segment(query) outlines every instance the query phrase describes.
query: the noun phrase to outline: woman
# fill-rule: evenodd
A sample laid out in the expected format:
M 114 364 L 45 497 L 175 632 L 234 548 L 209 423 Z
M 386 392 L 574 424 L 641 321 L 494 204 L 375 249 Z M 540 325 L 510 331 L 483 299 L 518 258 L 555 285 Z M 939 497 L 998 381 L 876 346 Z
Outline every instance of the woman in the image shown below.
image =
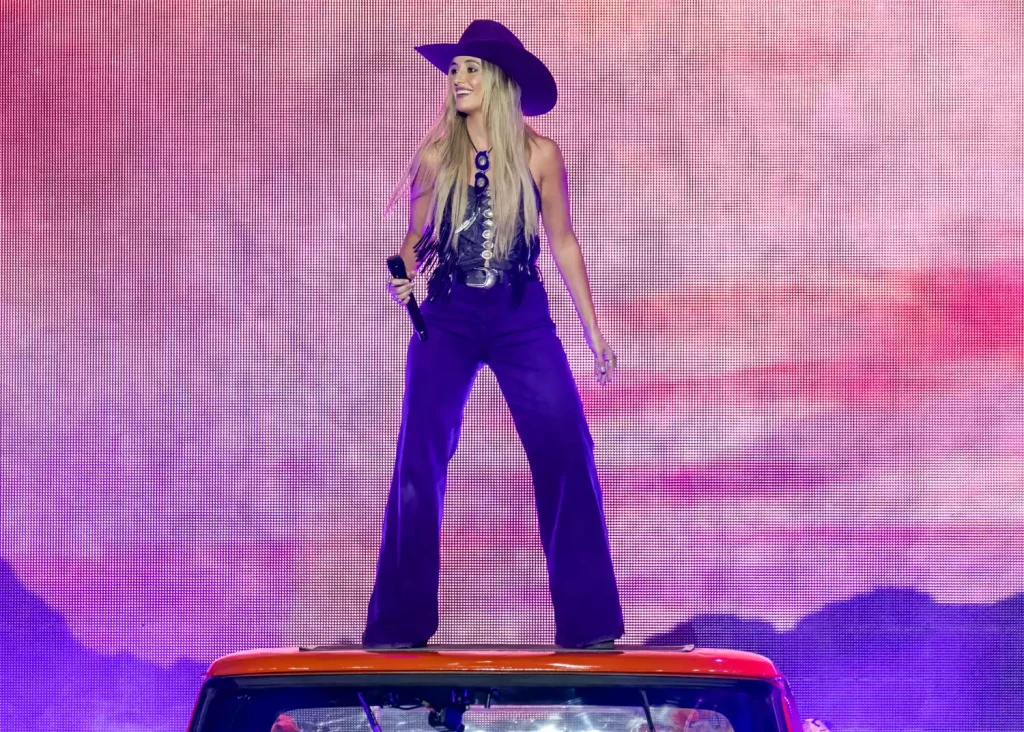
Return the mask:
M 448 75 L 448 92 L 443 113 L 420 146 L 410 169 L 410 225 L 400 252 L 408 272 L 432 270 L 423 311 L 428 339 L 412 338 L 408 349 L 403 414 L 374 587 L 363 642 L 368 647 L 417 647 L 425 645 L 438 627 L 439 542 L 447 467 L 457 445 L 465 403 L 480 365 L 490 366 L 508 404 L 530 464 L 556 622 L 556 644 L 565 647 L 607 647 L 623 634 L 623 619 L 611 560 L 590 434 L 563 347 L 556 334 L 536 262 L 539 253 L 538 214 L 542 211 L 551 251 L 573 299 L 595 358 L 595 374 L 601 385 L 609 382 L 617 359 L 598 328 L 582 256 L 570 222 L 565 168 L 557 145 L 526 127 L 522 116 L 542 114 L 553 108 L 558 93 L 549 71 L 508 29 L 492 20 L 471 22 L 457 44 L 433 44 L 415 49 Z M 413 288 L 410 280 L 390 278 L 388 287 L 395 302 L 407 304 Z

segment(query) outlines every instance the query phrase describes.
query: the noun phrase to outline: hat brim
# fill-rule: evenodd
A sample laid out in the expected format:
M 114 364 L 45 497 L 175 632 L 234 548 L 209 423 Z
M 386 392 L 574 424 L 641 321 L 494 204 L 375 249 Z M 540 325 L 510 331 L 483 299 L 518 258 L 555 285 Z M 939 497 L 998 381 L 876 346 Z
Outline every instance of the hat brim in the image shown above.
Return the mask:
M 544 114 L 553 109 L 557 101 L 557 88 L 554 78 L 542 61 L 526 50 L 505 44 L 481 41 L 456 44 L 428 44 L 415 47 L 416 51 L 446 75 L 453 58 L 460 55 L 477 57 L 500 66 L 519 86 L 521 91 L 521 105 L 524 116 L 536 116 Z

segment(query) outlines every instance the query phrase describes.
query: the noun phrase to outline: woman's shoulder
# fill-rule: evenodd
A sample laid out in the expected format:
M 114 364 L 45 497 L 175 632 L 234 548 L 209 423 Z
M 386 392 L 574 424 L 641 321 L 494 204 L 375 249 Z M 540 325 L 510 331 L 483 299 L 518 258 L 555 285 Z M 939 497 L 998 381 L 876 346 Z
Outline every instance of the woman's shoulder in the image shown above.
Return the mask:
M 531 168 L 542 176 L 553 173 L 556 177 L 560 177 L 564 164 L 560 148 L 554 140 L 548 137 L 535 133 L 530 138 L 531 162 Z
M 418 162 L 420 166 L 426 167 L 435 171 L 441 162 L 442 153 L 440 141 L 435 141 L 422 146 L 417 152 Z
M 530 138 L 530 142 L 531 158 L 537 158 L 541 160 L 546 160 L 555 157 L 561 158 L 561 152 L 556 142 L 552 139 L 538 133 L 533 133 Z
M 432 188 L 437 177 L 441 164 L 442 153 L 439 143 L 434 142 L 418 148 L 411 169 L 414 175 L 412 185 L 415 192 L 413 197 L 418 197 L 418 193 L 425 192 Z

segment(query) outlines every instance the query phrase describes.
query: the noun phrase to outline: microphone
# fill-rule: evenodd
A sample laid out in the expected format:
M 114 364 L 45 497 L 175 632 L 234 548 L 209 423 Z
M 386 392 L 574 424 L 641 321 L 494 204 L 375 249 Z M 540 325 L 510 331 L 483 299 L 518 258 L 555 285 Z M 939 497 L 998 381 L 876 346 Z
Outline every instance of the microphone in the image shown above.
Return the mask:
M 411 295 L 406 307 L 414 329 L 421 341 L 427 340 L 427 335 L 426 326 L 414 295 Z M 400 279 L 408 279 L 408 277 L 404 261 L 400 255 L 395 255 L 387 258 L 387 266 L 393 278 Z

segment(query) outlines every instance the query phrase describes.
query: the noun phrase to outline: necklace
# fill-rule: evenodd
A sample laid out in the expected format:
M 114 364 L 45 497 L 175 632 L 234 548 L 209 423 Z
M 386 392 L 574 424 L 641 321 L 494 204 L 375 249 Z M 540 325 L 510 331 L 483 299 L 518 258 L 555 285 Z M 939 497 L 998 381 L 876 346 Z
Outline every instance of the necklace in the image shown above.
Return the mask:
M 476 153 L 474 160 L 476 170 L 474 184 L 477 193 L 482 193 L 488 189 L 489 185 L 489 179 L 486 172 L 490 169 L 489 150 L 479 151 L 471 141 Z
M 481 151 L 474 146 L 476 153 L 474 160 L 476 170 L 474 186 L 480 202 L 482 198 L 483 232 L 482 230 L 483 243 L 481 253 L 484 268 L 491 269 L 491 261 L 495 254 L 493 199 L 489 186 L 489 179 L 486 172 L 490 169 L 489 150 Z

